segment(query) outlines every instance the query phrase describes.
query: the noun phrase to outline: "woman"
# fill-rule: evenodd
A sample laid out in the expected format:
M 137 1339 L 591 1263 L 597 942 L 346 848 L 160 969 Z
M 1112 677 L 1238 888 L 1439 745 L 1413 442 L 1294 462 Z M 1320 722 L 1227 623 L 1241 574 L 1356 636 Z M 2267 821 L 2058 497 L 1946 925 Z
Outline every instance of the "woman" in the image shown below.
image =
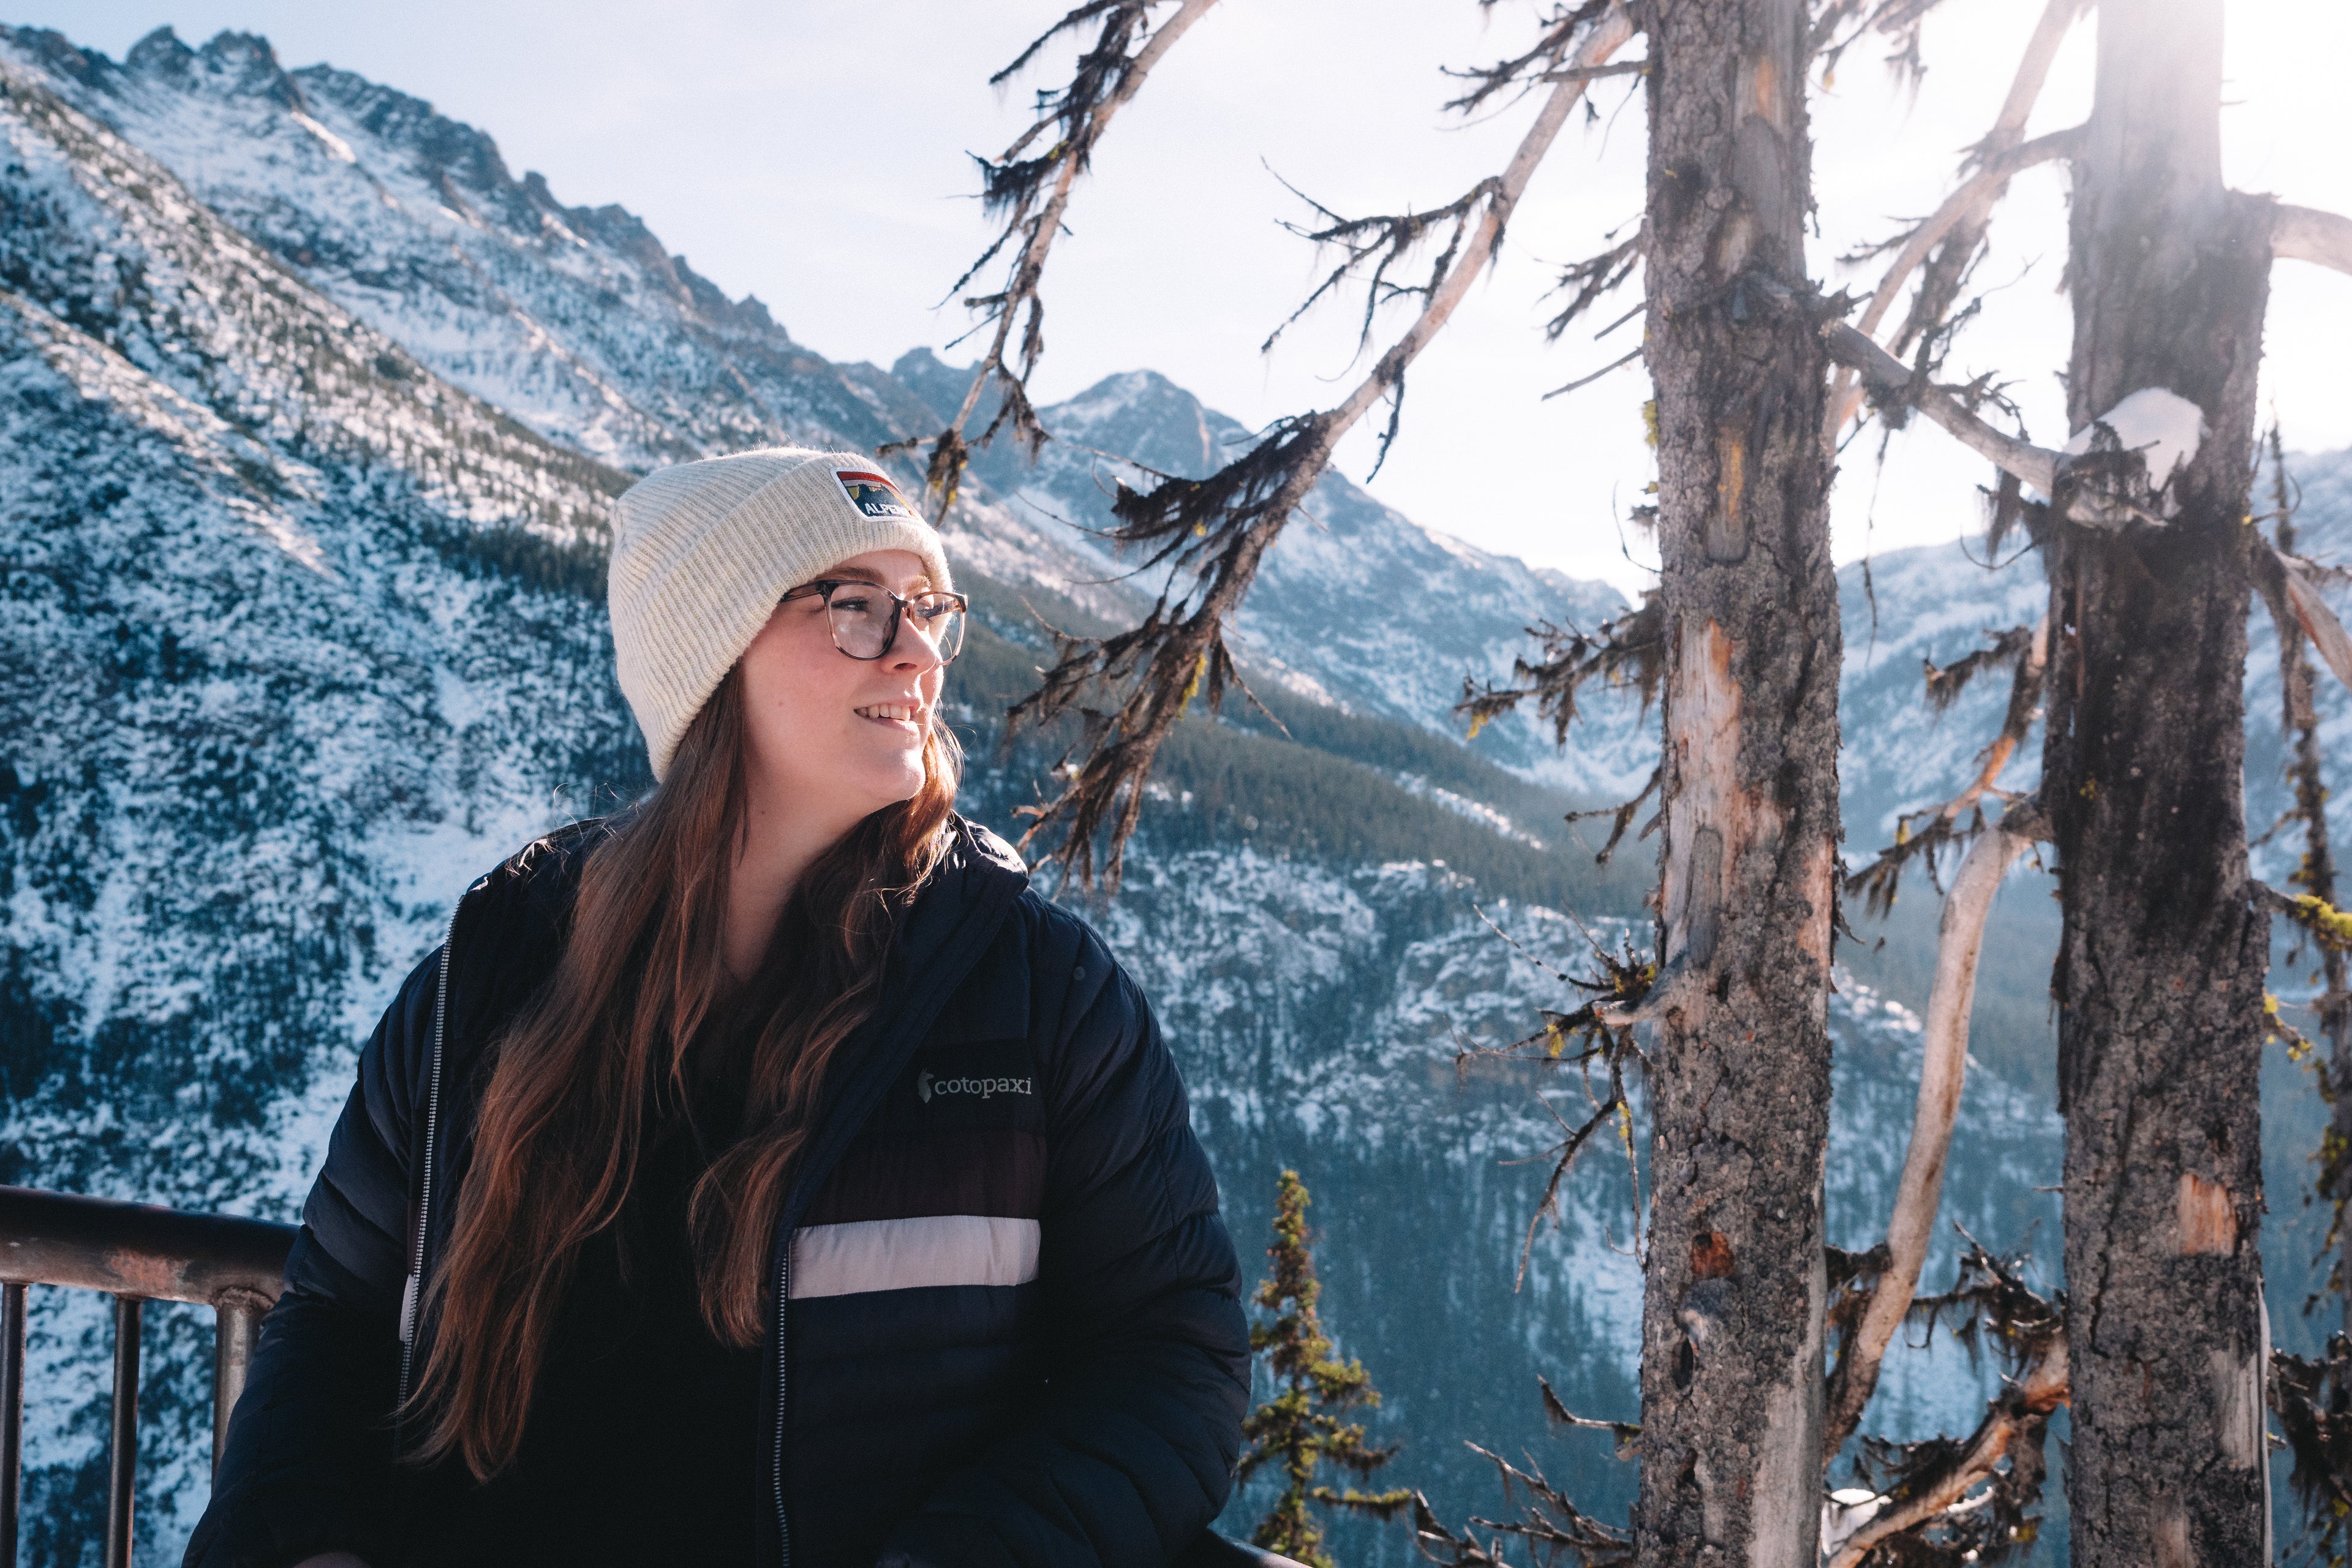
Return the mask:
M 442 945 L 408 978 L 363 1053 L 231 1427 L 214 1500 L 188 1549 L 191 1568 L 389 1568 L 404 1563 L 1155 1564 L 1215 1549 L 1202 1530 L 1226 1498 L 1249 1376 L 1237 1264 L 1173 1065 L 1141 996 L 1089 929 L 1039 897 L 1004 843 L 952 814 L 958 757 L 936 709 L 964 618 L 938 538 L 866 458 L 779 448 L 677 466 L 634 486 L 618 503 L 609 594 L 618 669 L 659 786 L 634 810 L 542 838 L 466 890 Z

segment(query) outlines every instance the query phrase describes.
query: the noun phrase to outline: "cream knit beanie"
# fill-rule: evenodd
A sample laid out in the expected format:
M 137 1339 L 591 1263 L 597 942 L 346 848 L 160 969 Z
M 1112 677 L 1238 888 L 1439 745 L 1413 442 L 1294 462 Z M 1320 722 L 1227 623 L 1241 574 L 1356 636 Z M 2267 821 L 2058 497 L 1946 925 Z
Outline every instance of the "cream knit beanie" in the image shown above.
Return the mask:
M 689 722 L 769 620 L 782 595 L 856 555 L 877 550 L 904 550 L 920 557 L 936 589 L 952 587 L 940 536 L 900 495 L 876 461 L 860 454 L 778 447 L 680 464 L 652 474 L 625 491 L 616 502 L 607 592 L 620 685 L 644 734 L 654 776 L 661 779 Z

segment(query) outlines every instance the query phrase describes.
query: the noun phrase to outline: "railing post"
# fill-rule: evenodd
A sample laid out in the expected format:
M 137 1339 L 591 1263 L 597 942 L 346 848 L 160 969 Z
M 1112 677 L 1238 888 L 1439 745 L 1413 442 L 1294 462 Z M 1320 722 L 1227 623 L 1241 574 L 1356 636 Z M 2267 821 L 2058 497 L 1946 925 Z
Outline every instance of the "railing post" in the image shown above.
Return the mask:
M 24 1370 L 26 1341 L 26 1286 L 12 1282 L 0 1285 L 0 1568 L 16 1568 L 19 1519 Z
M 215 1301 L 216 1325 L 215 1374 L 213 1467 L 215 1477 L 225 1451 L 231 1414 L 247 1381 L 257 1340 L 259 1321 L 268 1303 L 254 1293 L 234 1289 L 224 1292 Z
M 115 1298 L 114 1356 L 107 1533 L 103 1562 L 106 1568 L 130 1568 L 131 1558 L 142 1299 L 120 1294 Z

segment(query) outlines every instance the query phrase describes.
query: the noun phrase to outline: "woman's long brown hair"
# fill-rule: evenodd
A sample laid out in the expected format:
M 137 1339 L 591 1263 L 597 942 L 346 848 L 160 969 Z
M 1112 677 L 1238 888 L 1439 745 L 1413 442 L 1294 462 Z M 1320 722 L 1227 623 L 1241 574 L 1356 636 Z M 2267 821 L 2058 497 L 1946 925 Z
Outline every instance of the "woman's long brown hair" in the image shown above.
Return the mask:
M 551 1332 L 584 1247 L 618 1222 L 660 1109 L 686 1102 L 688 1049 L 729 986 L 722 940 L 730 874 L 745 825 L 744 710 L 739 674 L 730 671 L 682 738 L 664 784 L 592 851 L 553 978 L 538 1002 L 496 1046 L 450 1245 L 427 1288 L 438 1329 L 404 1418 L 422 1429 L 410 1458 L 425 1465 L 455 1456 L 485 1480 L 515 1458 Z M 798 882 L 769 950 L 778 1005 L 751 1044 L 741 1138 L 719 1153 L 692 1190 L 688 1206 L 702 1316 L 721 1343 L 754 1347 L 763 1336 L 772 1231 L 833 1057 L 874 1008 L 895 914 L 942 854 L 961 762 L 952 737 L 935 722 L 925 748 L 925 783 L 915 797 L 872 815 L 809 868 Z

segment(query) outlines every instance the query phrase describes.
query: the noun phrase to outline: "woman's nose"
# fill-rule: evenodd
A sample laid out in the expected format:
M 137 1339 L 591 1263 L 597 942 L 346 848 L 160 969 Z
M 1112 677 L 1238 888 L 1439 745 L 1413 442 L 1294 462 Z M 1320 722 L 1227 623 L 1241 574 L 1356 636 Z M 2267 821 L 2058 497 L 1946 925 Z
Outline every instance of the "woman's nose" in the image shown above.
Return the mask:
M 915 671 L 919 674 L 927 674 L 945 662 L 929 631 L 921 626 L 911 616 L 902 621 L 890 651 L 889 661 L 894 668 Z

